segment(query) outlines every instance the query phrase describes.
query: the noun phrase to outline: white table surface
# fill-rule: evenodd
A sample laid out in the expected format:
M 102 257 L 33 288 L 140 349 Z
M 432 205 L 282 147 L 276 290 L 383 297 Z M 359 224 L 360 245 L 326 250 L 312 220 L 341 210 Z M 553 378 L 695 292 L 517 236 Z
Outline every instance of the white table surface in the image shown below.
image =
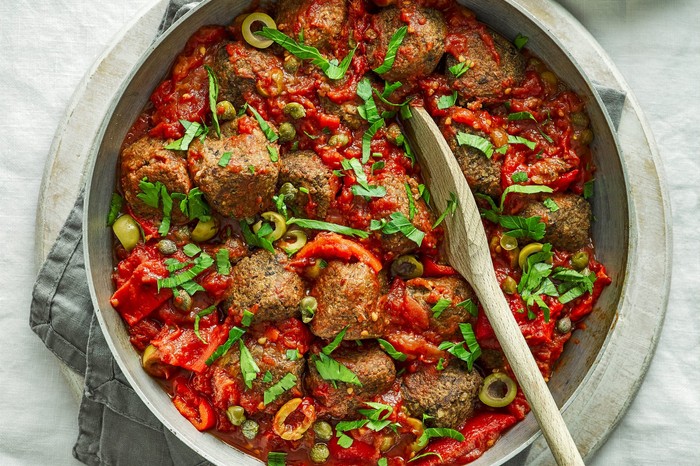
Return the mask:
M 54 359 L 27 325 L 35 271 L 33 261 L 35 215 L 42 174 L 52 138 L 72 94 L 84 74 L 114 35 L 151 0 L 119 0 L 105 4 L 91 0 L 3 0 L 0 4 L 0 172 L 0 394 L 0 465 L 76 465 L 70 451 L 77 436 L 77 404 Z M 666 321 L 655 356 L 642 387 L 624 419 L 592 461 L 592 465 L 700 465 L 700 319 L 695 297 L 700 289 L 700 147 L 700 0 L 564 0 L 560 1 L 591 31 L 625 76 L 641 104 L 659 145 L 673 208 L 674 261 L 672 285 Z

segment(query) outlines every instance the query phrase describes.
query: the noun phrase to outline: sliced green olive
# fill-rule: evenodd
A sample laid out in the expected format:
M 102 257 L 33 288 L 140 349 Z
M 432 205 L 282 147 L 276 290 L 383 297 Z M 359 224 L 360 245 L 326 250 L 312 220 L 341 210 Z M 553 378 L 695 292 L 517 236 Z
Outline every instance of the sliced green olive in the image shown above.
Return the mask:
M 570 318 L 568 317 L 563 317 L 557 321 L 556 328 L 559 333 L 564 334 L 569 333 L 572 329 L 572 323 Z
M 252 46 L 261 49 L 269 47 L 274 42 L 271 40 L 257 35 L 252 29 L 253 24 L 260 21 L 266 27 L 274 29 L 278 29 L 273 19 L 267 14 L 260 12 L 254 12 L 245 17 L 241 26 L 242 30 L 242 34 L 245 41 Z
M 322 443 L 316 443 L 312 448 L 309 454 L 311 460 L 315 463 L 323 463 L 327 460 L 330 455 L 330 452 L 328 446 Z
M 299 103 L 295 102 L 290 102 L 284 106 L 283 110 L 284 114 L 289 116 L 294 119 L 300 119 L 306 117 L 306 111 L 303 105 Z
M 512 294 L 516 292 L 517 288 L 517 282 L 512 277 L 508 276 L 504 280 L 501 285 L 502 290 L 506 293 L 508 294 Z
M 580 271 L 587 267 L 589 263 L 589 255 L 586 251 L 581 251 L 576 253 L 571 256 L 571 264 L 576 270 Z
M 299 306 L 302 317 L 302 322 L 307 323 L 312 321 L 316 312 L 318 304 L 316 298 L 310 296 L 306 296 L 300 301 Z
M 479 394 L 479 398 L 485 405 L 496 408 L 505 407 L 513 401 L 517 393 L 517 384 L 507 375 L 500 372 L 495 372 L 485 378 L 483 385 Z
M 329 441 L 332 437 L 333 433 L 333 429 L 331 425 L 327 422 L 323 421 L 318 421 L 314 423 L 313 428 L 317 439 L 324 441 Z
M 199 220 L 196 226 L 192 232 L 190 237 L 193 241 L 198 242 L 203 242 L 209 240 L 215 236 L 218 231 L 218 224 L 214 218 L 207 221 Z
M 285 122 L 280 125 L 279 130 L 279 138 L 281 142 L 288 142 L 293 140 L 296 136 L 296 129 L 291 123 Z
M 521 269 L 524 269 L 528 257 L 533 254 L 542 251 L 543 247 L 543 243 L 530 243 L 522 248 L 518 257 L 518 263 Z
M 246 420 L 245 412 L 243 407 L 239 406 L 230 406 L 226 411 L 226 415 L 229 421 L 235 426 L 241 426 Z
M 141 231 L 137 222 L 129 215 L 122 215 L 116 220 L 112 226 L 114 233 L 122 245 L 127 251 L 131 251 L 139 242 L 141 238 Z
M 278 245 L 286 254 L 291 255 L 297 252 L 306 245 L 307 241 L 307 237 L 305 233 L 301 230 L 290 230 L 279 240 Z
M 234 105 L 229 101 L 224 100 L 217 103 L 216 108 L 217 115 L 219 120 L 224 121 L 233 120 L 236 116 L 236 111 Z
M 294 199 L 294 198 L 298 192 L 298 191 L 297 187 L 296 189 L 293 184 L 289 182 L 285 182 L 280 188 L 279 193 L 280 195 L 284 195 L 286 199 L 290 200 Z
M 392 275 L 405 279 L 410 279 L 422 276 L 423 272 L 423 265 L 415 256 L 409 255 L 405 255 L 399 257 L 392 262 L 391 269 Z
M 160 378 L 167 378 L 169 372 L 168 370 L 170 366 L 163 362 L 162 361 L 158 350 L 154 345 L 150 345 L 144 350 L 141 361 L 143 368 L 149 375 Z
M 253 440 L 257 436 L 259 429 L 259 425 L 256 421 L 252 420 L 245 420 L 241 425 L 241 430 L 244 437 L 249 440 Z
M 286 233 L 287 227 L 285 218 L 277 212 L 268 211 L 260 215 L 265 220 L 272 222 L 274 226 L 274 230 L 263 238 L 267 239 L 272 242 L 279 239 Z M 262 226 L 262 220 L 253 225 L 253 230 L 256 234 Z
M 516 238 L 508 235 L 502 235 L 500 239 L 500 245 L 504 250 L 508 251 L 516 249 L 518 246 L 518 242 Z

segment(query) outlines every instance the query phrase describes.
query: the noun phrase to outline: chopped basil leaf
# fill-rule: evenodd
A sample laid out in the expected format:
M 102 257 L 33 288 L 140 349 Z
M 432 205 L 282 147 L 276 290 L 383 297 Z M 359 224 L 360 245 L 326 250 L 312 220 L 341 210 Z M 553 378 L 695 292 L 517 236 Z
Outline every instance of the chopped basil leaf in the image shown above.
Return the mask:
M 158 208 L 161 191 L 162 184 L 159 180 L 155 184 L 148 182 L 147 178 L 144 177 L 139 183 L 139 188 L 141 192 L 137 194 L 137 198 L 144 202 L 147 206 L 154 208 Z
M 123 197 L 116 193 L 113 193 L 111 199 L 110 205 L 110 209 L 107 220 L 107 226 L 112 226 L 118 217 L 123 205 Z
M 222 248 L 217 251 L 216 255 L 216 259 L 217 271 L 220 275 L 230 275 L 231 267 L 229 259 L 229 250 L 225 248 Z
M 478 308 L 476 304 L 474 303 L 472 299 L 468 299 L 466 300 L 461 302 L 457 304 L 458 307 L 462 307 L 466 309 L 469 313 L 471 315 L 474 317 L 478 317 Z
M 542 222 L 540 217 L 536 216 L 525 218 L 518 216 L 500 216 L 498 220 L 501 226 L 509 230 L 504 233 L 507 235 L 516 238 L 530 238 L 535 240 L 539 240 L 543 238 L 545 234 L 546 224 Z
M 423 184 L 419 184 L 418 186 L 418 190 L 420 195 L 424 200 L 428 205 L 430 202 L 430 198 L 431 198 L 429 190 L 426 188 L 428 187 Z
M 518 292 L 525 302 L 528 309 L 528 315 L 530 315 L 532 306 L 537 305 L 543 312 L 545 321 L 549 323 L 549 313 L 550 309 L 544 301 L 541 295 L 556 296 L 558 295 L 556 288 L 549 278 L 552 272 L 552 266 L 548 262 L 553 257 L 551 244 L 545 243 L 542 250 L 529 256 L 523 269 L 523 274 L 518 285 Z
M 328 356 L 330 356 L 333 351 L 339 346 L 347 331 L 348 327 L 347 326 L 341 330 L 336 336 L 331 343 L 322 348 L 322 352 Z
M 453 215 L 455 212 L 457 207 L 458 201 L 454 193 L 450 192 L 450 198 L 447 202 L 447 206 L 443 212 L 438 218 L 432 227 L 433 229 L 440 225 L 448 215 Z
M 200 137 L 205 136 L 208 130 L 207 127 L 196 122 L 190 122 L 186 120 L 179 120 L 185 129 L 185 133 L 183 137 L 164 146 L 165 149 L 174 150 L 188 150 L 190 144 L 194 139 L 196 137 Z
M 393 83 L 388 83 L 386 80 L 384 90 L 381 94 L 382 99 L 388 99 L 392 93 L 396 90 L 401 87 L 402 83 L 398 81 Z
M 471 61 L 464 61 L 466 62 L 461 62 L 448 68 L 450 72 L 455 78 L 459 78 L 471 68 L 473 64 Z
M 374 230 L 381 229 L 382 233 L 389 235 L 400 232 L 405 236 L 415 243 L 420 246 L 425 235 L 425 233 L 418 229 L 407 219 L 403 213 L 399 212 L 395 212 L 390 215 L 390 221 L 383 220 L 382 222 L 373 221 L 371 224 L 371 229 Z
M 357 47 L 356 45 L 342 61 L 339 65 L 335 59 L 329 61 L 321 54 L 317 48 L 299 43 L 278 30 L 265 27 L 256 34 L 272 40 L 297 57 L 303 59 L 309 59 L 312 63 L 320 68 L 330 79 L 337 80 L 342 78 L 349 67 Z
M 527 43 L 529 39 L 529 38 L 519 33 L 514 40 L 514 44 L 518 51 L 520 51 Z
M 523 144 L 527 146 L 530 150 L 534 150 L 536 146 L 535 142 L 525 138 L 524 137 L 509 135 L 508 138 L 508 143 L 511 144 Z
M 344 434 L 340 434 L 339 437 L 338 442 L 337 442 L 340 447 L 348 449 L 351 445 L 352 447 L 353 440 L 352 438 Z
M 259 113 L 252 105 L 246 104 L 248 108 L 251 112 L 258 123 L 259 127 L 265 135 L 268 141 L 272 142 L 277 141 L 279 137 L 270 126 L 262 117 Z
M 301 186 L 298 188 L 299 192 L 306 194 L 309 194 L 309 190 L 305 187 L 303 186 Z
M 208 65 L 204 65 L 208 75 L 209 87 L 209 101 L 210 109 L 212 113 L 212 119 L 217 136 L 220 138 L 221 134 L 217 111 L 216 107 L 218 98 L 219 90 L 219 86 L 217 78 L 214 72 Z
M 232 327 L 229 332 L 229 336 L 226 342 L 217 348 L 214 352 L 206 361 L 206 365 L 210 365 L 217 359 L 226 353 L 235 342 L 238 341 L 245 332 L 245 331 L 237 327 Z
M 447 95 L 441 96 L 438 100 L 438 109 L 444 110 L 451 107 L 455 105 L 458 96 L 457 91 L 453 91 L 452 95 Z
M 464 341 L 457 343 L 446 341 L 442 342 L 438 348 L 441 350 L 445 350 L 454 356 L 467 363 L 468 369 L 470 372 L 472 370 L 474 362 L 481 354 L 481 350 L 473 331 L 471 324 L 467 323 L 460 323 L 459 327 Z
M 208 315 L 212 313 L 216 310 L 216 306 L 213 305 L 201 311 L 195 315 L 194 326 L 194 333 L 202 343 L 207 344 L 209 343 L 201 337 L 199 330 L 199 326 L 201 318 Z
M 413 194 L 410 186 L 409 183 L 405 183 L 405 187 L 409 205 L 409 220 L 413 220 L 415 216 L 416 212 L 416 208 L 415 203 L 413 196 Z
M 559 206 L 558 205 L 552 198 L 546 198 L 543 202 L 543 203 L 550 211 L 551 212 L 555 212 L 559 210 Z
M 295 224 L 302 228 L 307 228 L 312 229 L 329 231 L 349 236 L 356 236 L 363 239 L 369 236 L 367 232 L 336 224 L 322 221 L 307 219 L 300 219 L 292 217 L 286 221 L 287 225 Z
M 584 183 L 583 194 L 584 199 L 588 199 L 593 196 L 594 190 L 594 179 L 592 179 Z
M 513 183 L 522 183 L 526 182 L 530 179 L 529 178 L 526 172 L 519 171 L 515 172 L 511 175 L 511 179 Z
M 581 296 L 587 292 L 590 293 L 593 291 L 593 285 L 597 278 L 596 274 L 592 271 L 586 274 L 561 267 L 557 267 L 551 277 L 562 282 L 558 287 L 559 299 L 561 303 L 565 304 Z
M 507 195 L 510 193 L 535 194 L 538 193 L 549 193 L 553 192 L 552 188 L 546 186 L 532 185 L 511 185 L 506 188 L 502 193 L 500 206 L 499 213 L 502 212 Z
M 388 461 L 387 458 L 380 458 L 377 463 L 377 466 L 386 466 L 388 465 Z
M 377 161 L 379 162 L 374 162 L 371 166 L 371 174 L 373 175 L 375 171 L 376 170 L 380 170 L 384 168 L 385 166 L 385 162 L 383 161 Z
M 170 195 L 169 195 L 165 186 L 161 184 L 161 198 L 163 206 L 163 218 L 159 227 L 158 232 L 161 236 L 165 236 L 169 231 L 171 223 L 171 216 L 173 204 L 173 201 Z
M 390 71 L 394 63 L 398 49 L 401 45 L 408 30 L 408 26 L 402 26 L 394 32 L 389 42 L 383 63 L 378 67 L 372 70 L 379 75 Z
M 289 349 L 291 350 L 287 350 L 285 354 L 287 359 L 291 361 L 295 361 L 299 359 L 301 355 L 298 349 Z
M 415 461 L 419 459 L 424 458 L 428 456 L 437 456 L 442 464 L 443 460 L 442 456 L 439 453 L 431 451 L 427 451 L 414 457 L 407 462 L 408 463 Z
M 181 262 L 178 260 L 174 258 L 169 258 L 164 261 L 164 262 L 169 273 L 170 272 L 171 273 L 180 270 L 185 267 L 192 264 L 192 262 Z
M 460 442 L 463 442 L 465 439 L 463 434 L 456 430 L 448 428 L 428 428 L 423 431 L 423 433 L 416 443 L 421 444 L 426 444 L 430 439 L 435 438 L 451 438 Z
M 211 218 L 209 205 L 205 201 L 203 192 L 198 188 L 194 188 L 189 191 L 187 195 L 180 203 L 180 210 L 191 220 L 198 219 L 206 222 L 210 220 Z
M 267 466 L 286 466 L 287 453 L 279 452 L 269 452 L 267 458 Z
M 348 170 L 352 170 L 355 176 L 356 182 L 360 185 L 364 187 L 368 187 L 368 181 L 366 175 L 362 166 L 359 160 L 353 158 L 349 159 L 344 159 L 341 161 L 341 165 L 344 169 Z
M 494 147 L 492 143 L 488 140 L 480 136 L 473 134 L 462 132 L 457 132 L 457 141 L 459 145 L 465 145 L 476 149 L 482 152 L 487 158 L 491 158 L 494 151 Z
M 275 163 L 279 161 L 279 154 L 277 150 L 274 146 L 267 146 L 267 150 L 271 161 Z
M 247 309 L 243 311 L 243 315 L 241 320 L 241 324 L 245 327 L 249 327 L 251 324 L 255 315 Z
M 441 357 L 441 359 L 440 357 L 436 366 L 436 370 L 441 371 L 445 369 L 444 362 L 445 364 L 445 359 Z
M 157 280 L 158 290 L 162 288 L 174 288 L 182 285 L 186 282 L 190 281 L 209 267 L 214 264 L 214 260 L 206 253 L 201 253 L 200 256 L 195 259 L 191 268 L 175 275 Z
M 325 380 L 331 381 L 335 385 L 336 381 L 362 386 L 362 384 L 356 375 L 345 366 L 325 354 L 322 352 L 312 358 L 319 375 Z
M 376 133 L 385 123 L 384 119 L 380 118 L 380 119 L 374 122 L 367 131 L 363 134 L 362 141 L 362 164 L 367 163 L 370 157 L 371 153 L 371 142 L 373 138 Z
M 362 197 L 366 199 L 371 198 L 383 198 L 386 194 L 386 189 L 381 186 L 368 186 L 366 187 L 358 185 L 351 186 L 351 191 L 353 195 Z
M 191 296 L 192 296 L 197 292 L 201 291 L 205 291 L 205 290 L 202 286 L 195 282 L 191 280 L 186 282 L 185 282 L 180 286 L 185 292 Z
M 432 308 L 433 316 L 435 318 L 439 318 L 444 310 L 446 310 L 451 304 L 451 300 L 446 299 L 444 298 L 440 298 L 437 302 Z
M 376 339 L 380 345 L 389 356 L 396 360 L 400 361 L 404 361 L 407 359 L 407 355 L 395 349 L 393 345 L 389 342 L 385 340 L 381 339 Z
M 288 373 L 281 379 L 275 384 L 270 387 L 264 391 L 264 405 L 268 405 L 274 401 L 285 392 L 295 386 L 297 381 L 297 377 L 294 374 Z
M 507 118 L 510 121 L 525 120 L 529 119 L 536 122 L 537 123 L 536 119 L 532 113 L 527 111 L 524 111 L 520 112 L 510 113 Z
M 193 257 L 201 252 L 201 248 L 199 248 L 196 244 L 192 243 L 188 243 L 183 247 L 183 251 L 187 256 L 191 258 Z
M 228 164 L 232 156 L 232 152 L 224 152 L 218 162 L 219 167 L 226 167 Z
M 262 379 L 263 383 L 268 383 L 272 382 L 273 378 L 272 374 L 270 370 L 267 370 Z
M 260 371 L 250 352 L 242 340 L 239 340 L 240 358 L 240 364 L 241 374 L 247 388 L 252 389 L 252 381 L 256 379 L 257 375 Z
M 274 254 L 274 248 L 271 242 L 258 234 L 254 234 L 251 230 L 249 225 L 243 220 L 239 222 L 241 229 L 242 233 L 247 244 L 258 247 L 262 248 Z M 264 232 L 262 227 L 257 233 Z

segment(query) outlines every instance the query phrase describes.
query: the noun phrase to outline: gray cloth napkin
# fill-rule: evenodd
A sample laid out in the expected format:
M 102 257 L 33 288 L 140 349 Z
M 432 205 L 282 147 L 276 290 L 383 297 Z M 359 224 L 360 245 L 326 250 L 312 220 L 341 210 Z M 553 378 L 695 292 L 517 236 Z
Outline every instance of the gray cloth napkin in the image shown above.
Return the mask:
M 210 464 L 184 444 L 165 428 L 143 403 L 128 383 L 110 352 L 96 319 L 88 288 L 84 264 L 82 234 L 83 196 L 82 191 L 40 271 L 34 288 L 30 316 L 30 326 L 52 352 L 75 372 L 86 378 L 78 419 L 79 436 L 72 452 L 77 459 L 88 465 L 170 465 L 185 466 Z M 626 95 L 614 89 L 598 87 L 599 92 L 616 129 L 619 123 Z M 182 0 L 172 0 L 159 29 L 159 34 L 165 31 L 176 20 L 199 3 Z M 512 460 L 507 464 L 522 464 L 521 457 Z

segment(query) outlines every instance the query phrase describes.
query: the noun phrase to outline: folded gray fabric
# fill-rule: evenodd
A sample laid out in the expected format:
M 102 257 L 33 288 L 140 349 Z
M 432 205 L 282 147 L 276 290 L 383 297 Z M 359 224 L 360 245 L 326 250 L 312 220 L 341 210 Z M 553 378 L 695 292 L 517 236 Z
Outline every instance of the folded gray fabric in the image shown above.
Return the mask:
M 57 357 L 77 373 L 85 376 L 85 385 L 78 418 L 79 435 L 72 454 L 79 460 L 90 465 L 180 465 L 184 466 L 209 464 L 166 429 L 143 403 L 128 383 L 110 352 L 95 316 L 89 292 L 84 264 L 82 236 L 83 197 L 81 192 L 39 274 L 34 288 L 30 316 L 31 328 Z M 619 122 L 626 96 L 615 89 L 599 88 L 599 92 L 616 129 Z M 172 0 L 160 28 L 161 33 L 187 11 L 200 2 Z M 507 464 L 522 464 L 522 457 L 513 459 Z

